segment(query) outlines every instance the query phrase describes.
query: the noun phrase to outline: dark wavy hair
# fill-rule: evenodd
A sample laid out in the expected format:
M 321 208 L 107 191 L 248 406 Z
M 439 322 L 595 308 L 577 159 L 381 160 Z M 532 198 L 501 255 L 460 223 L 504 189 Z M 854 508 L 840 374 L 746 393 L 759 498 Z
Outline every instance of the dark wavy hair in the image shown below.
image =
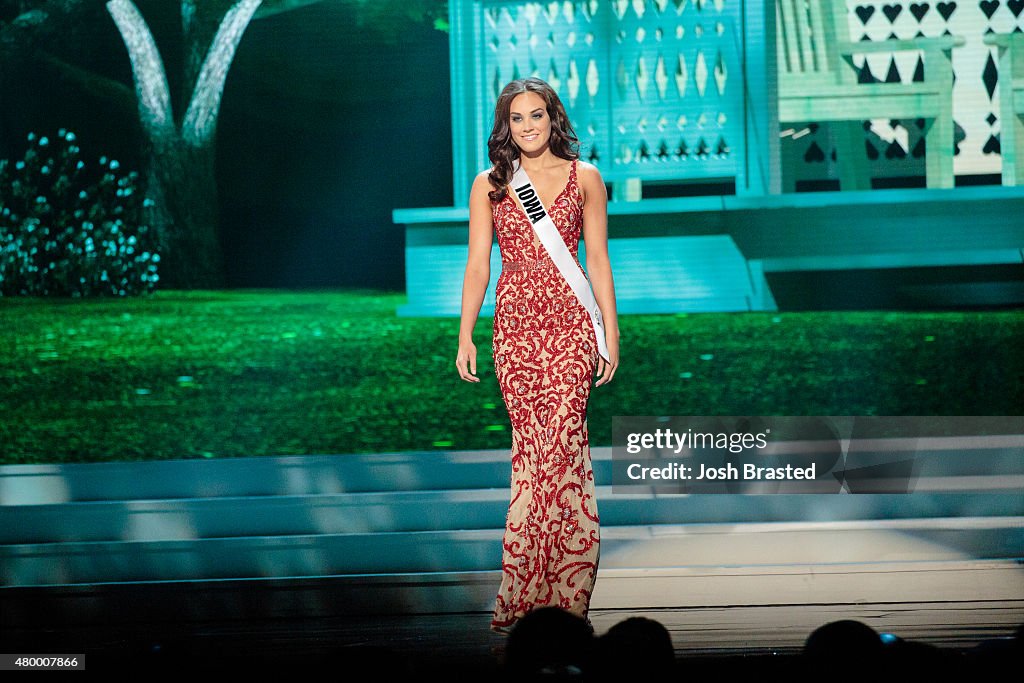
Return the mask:
M 555 156 L 568 160 L 579 159 L 579 142 L 561 101 L 551 86 L 541 79 L 529 77 L 515 80 L 506 85 L 499 96 L 495 107 L 494 122 L 488 142 L 489 158 L 493 166 L 488 178 L 495 189 L 488 194 L 493 202 L 501 201 L 507 193 L 507 188 L 513 176 L 513 161 L 520 157 L 520 149 L 512 139 L 510 127 L 510 109 L 512 101 L 516 96 L 528 92 L 536 93 L 545 100 L 547 112 L 551 121 L 550 150 Z

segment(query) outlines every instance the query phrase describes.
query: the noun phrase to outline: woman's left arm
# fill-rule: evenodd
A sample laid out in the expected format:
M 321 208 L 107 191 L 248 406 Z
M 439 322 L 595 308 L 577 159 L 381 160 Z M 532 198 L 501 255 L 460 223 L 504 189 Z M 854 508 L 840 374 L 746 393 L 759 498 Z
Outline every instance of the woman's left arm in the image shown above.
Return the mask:
M 583 212 L 583 235 L 586 251 L 586 268 L 604 321 L 606 341 L 609 353 L 609 361 L 599 358 L 596 387 L 608 383 L 614 375 L 619 363 L 619 332 L 613 279 L 608 252 L 607 221 L 607 191 L 603 180 L 597 168 L 585 162 L 578 162 L 578 175 L 585 202 Z

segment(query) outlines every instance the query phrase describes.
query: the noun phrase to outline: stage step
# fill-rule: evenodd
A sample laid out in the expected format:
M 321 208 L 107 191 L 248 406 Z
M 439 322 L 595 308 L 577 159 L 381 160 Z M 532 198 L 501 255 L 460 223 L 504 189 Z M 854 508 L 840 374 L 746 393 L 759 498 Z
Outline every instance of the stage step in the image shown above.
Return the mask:
M 162 500 L 223 497 L 308 495 L 392 491 L 454 490 L 507 487 L 510 473 L 509 452 L 501 450 L 419 452 L 261 457 L 51 465 L 0 465 L 0 506 L 99 501 Z
M 227 579 L 275 579 L 375 574 L 438 573 L 489 571 L 500 565 L 502 528 L 493 529 L 193 539 L 184 540 L 13 544 L 0 546 L 3 585 L 7 587 L 154 581 L 185 581 Z M 710 572 L 739 567 L 771 574 L 785 567 L 811 573 L 820 567 L 861 563 L 899 565 L 986 560 L 1018 561 L 1024 548 L 1024 517 L 967 517 L 837 522 L 798 522 L 710 525 L 603 526 L 600 570 L 664 568 L 688 572 Z
M 510 463 L 509 450 L 487 450 L 296 456 L 50 465 L 0 465 L 0 510 L 13 506 L 102 501 L 162 500 L 412 491 L 449 491 L 479 489 L 509 489 Z M 961 437 L 950 441 L 930 440 L 932 447 L 918 447 L 907 455 L 916 461 L 918 479 L 916 491 L 1018 491 L 1024 490 L 1024 435 Z M 612 448 L 592 448 L 595 481 L 600 485 L 612 484 Z
M 161 541 L 224 538 L 492 529 L 503 528 L 510 498 L 508 488 L 441 491 L 412 491 L 286 496 L 261 496 L 158 500 L 106 501 L 1 507 L 0 545 L 134 541 Z M 648 493 L 615 493 L 610 485 L 596 488 L 602 527 L 648 525 L 750 523 L 911 519 L 931 516 L 1024 517 L 1024 498 L 1017 489 L 1009 493 L 920 493 L 905 495 L 723 495 L 667 496 Z M 1007 483 L 1005 478 L 991 477 L 993 485 Z

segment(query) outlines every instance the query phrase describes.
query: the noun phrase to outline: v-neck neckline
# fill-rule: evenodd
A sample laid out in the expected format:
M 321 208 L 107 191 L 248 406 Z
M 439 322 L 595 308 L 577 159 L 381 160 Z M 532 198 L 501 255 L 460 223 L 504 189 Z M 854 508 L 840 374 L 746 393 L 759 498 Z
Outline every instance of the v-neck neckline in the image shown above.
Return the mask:
M 550 208 L 557 204 L 562 197 L 568 190 L 572 183 L 577 160 L 572 160 L 570 166 L 569 178 L 562 190 L 549 205 L 544 206 L 545 211 L 550 214 Z M 512 203 L 522 216 L 528 218 L 526 212 L 520 205 L 518 200 L 511 191 L 507 195 L 512 199 Z M 536 197 L 540 199 L 539 190 Z

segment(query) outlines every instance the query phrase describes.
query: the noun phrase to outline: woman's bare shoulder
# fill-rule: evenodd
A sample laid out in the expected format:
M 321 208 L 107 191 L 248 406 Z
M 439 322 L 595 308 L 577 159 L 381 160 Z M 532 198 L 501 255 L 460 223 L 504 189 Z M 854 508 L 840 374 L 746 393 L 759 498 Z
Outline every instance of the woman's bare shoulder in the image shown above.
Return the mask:
M 603 179 L 598 169 L 593 165 L 587 162 L 580 160 L 577 166 L 577 174 L 579 186 L 585 202 L 589 196 L 597 197 L 606 196 L 607 192 Z
M 495 189 L 491 182 L 490 174 L 496 170 L 492 167 L 481 171 L 474 177 L 474 183 L 479 183 L 483 185 L 487 185 L 488 190 Z
M 587 180 L 599 182 L 603 182 L 600 172 L 594 165 L 581 159 L 577 161 L 577 173 L 581 180 Z
M 493 169 L 487 169 L 478 173 L 475 177 L 471 191 L 484 192 L 490 192 L 495 189 L 490 180 L 489 175 Z

